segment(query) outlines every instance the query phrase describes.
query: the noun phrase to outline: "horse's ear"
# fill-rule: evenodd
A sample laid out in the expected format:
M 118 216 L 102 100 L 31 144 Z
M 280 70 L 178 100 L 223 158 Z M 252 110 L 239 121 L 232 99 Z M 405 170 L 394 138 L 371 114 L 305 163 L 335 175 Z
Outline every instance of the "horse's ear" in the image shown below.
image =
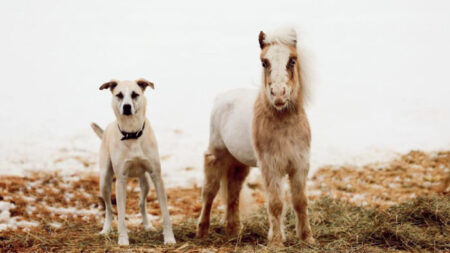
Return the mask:
M 117 85 L 118 83 L 116 82 L 118 81 L 112 80 L 108 82 L 103 84 L 98 88 L 101 90 L 106 89 L 110 89 L 112 92 L 113 90 Z
M 265 45 L 264 41 L 266 37 L 265 33 L 262 31 L 260 31 L 259 36 L 259 40 L 260 48 L 263 49 Z
M 136 81 L 136 83 L 140 86 L 143 91 L 145 91 L 146 87 L 148 86 L 152 88 L 153 89 L 154 89 L 154 85 L 153 83 L 142 78 Z
M 297 33 L 295 29 L 293 28 L 291 28 L 289 33 L 291 38 L 291 45 L 295 47 L 297 47 Z

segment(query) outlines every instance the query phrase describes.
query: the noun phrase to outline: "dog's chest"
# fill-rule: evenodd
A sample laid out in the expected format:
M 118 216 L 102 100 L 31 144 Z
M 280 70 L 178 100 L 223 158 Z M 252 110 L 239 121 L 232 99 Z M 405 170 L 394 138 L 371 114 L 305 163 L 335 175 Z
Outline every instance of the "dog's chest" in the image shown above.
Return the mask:
M 145 173 L 146 169 L 146 164 L 148 164 L 148 161 L 143 159 L 137 158 L 133 158 L 135 159 L 130 159 L 126 160 L 124 166 L 125 168 L 128 172 L 128 176 L 131 177 L 138 177 Z
M 147 154 L 146 150 L 143 149 L 141 145 L 131 145 L 125 149 L 122 157 L 123 161 L 123 169 L 125 170 L 129 177 L 138 177 L 144 173 L 149 169 L 150 158 Z

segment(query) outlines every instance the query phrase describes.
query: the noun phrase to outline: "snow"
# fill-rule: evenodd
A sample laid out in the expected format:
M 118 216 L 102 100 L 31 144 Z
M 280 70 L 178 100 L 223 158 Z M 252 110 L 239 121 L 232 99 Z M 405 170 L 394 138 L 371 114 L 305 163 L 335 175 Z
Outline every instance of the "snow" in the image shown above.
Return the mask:
M 270 30 L 280 25 L 292 24 L 298 27 L 301 52 L 305 59 L 312 92 L 312 101 L 307 109 L 312 129 L 311 174 L 322 165 L 356 164 L 386 160 L 413 149 L 429 151 L 450 148 L 450 76 L 448 70 L 450 55 L 450 3 L 446 1 L 330 1 L 287 1 L 282 4 L 274 1 L 229 1 L 225 2 L 193 1 L 176 3 L 140 1 L 126 2 L 94 1 L 87 2 L 35 1 L 18 0 L 0 2 L 0 74 L 2 78 L 0 97 L 0 174 L 22 175 L 28 170 L 59 170 L 70 178 L 80 173 L 96 171 L 97 152 L 100 142 L 88 126 L 93 120 L 103 126 L 113 120 L 109 91 L 98 91 L 98 86 L 112 78 L 125 79 L 147 78 L 155 83 L 155 89 L 147 92 L 149 117 L 159 142 L 164 180 L 167 186 L 183 186 L 202 183 L 202 155 L 208 143 L 208 119 L 213 97 L 218 93 L 232 88 L 258 86 L 260 78 L 259 48 L 257 38 L 259 30 Z
M 99 209 L 95 208 L 89 209 L 81 209 L 73 207 L 57 207 L 47 206 L 46 209 L 50 212 L 57 214 L 60 216 L 64 215 L 65 216 L 69 215 L 73 217 L 80 216 L 100 215 L 100 213 Z
M 11 215 L 10 210 L 16 207 L 15 206 L 15 205 L 9 202 L 4 201 L 0 201 L 0 231 L 10 229 L 14 230 L 18 228 L 22 228 L 26 230 L 27 228 L 31 226 L 35 226 L 39 225 L 39 223 L 35 221 L 31 221 L 19 220 L 21 218 L 17 217 L 11 217 Z

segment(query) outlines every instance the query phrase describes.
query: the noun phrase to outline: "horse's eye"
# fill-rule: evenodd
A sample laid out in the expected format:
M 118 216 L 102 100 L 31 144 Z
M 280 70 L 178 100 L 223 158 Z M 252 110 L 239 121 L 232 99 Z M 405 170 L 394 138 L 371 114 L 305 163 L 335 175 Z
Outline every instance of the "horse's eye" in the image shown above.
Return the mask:
M 137 97 L 140 95 L 134 92 L 133 91 L 131 95 L 132 99 L 138 98 Z
M 270 66 L 269 61 L 266 59 L 262 59 L 261 61 L 261 65 L 264 66 L 262 67 L 266 69 L 267 68 Z
M 116 97 L 120 99 L 123 99 L 123 94 L 121 92 L 117 94 Z
M 296 62 L 296 59 L 295 58 L 291 58 L 289 61 L 288 67 L 289 66 L 290 67 L 294 67 Z

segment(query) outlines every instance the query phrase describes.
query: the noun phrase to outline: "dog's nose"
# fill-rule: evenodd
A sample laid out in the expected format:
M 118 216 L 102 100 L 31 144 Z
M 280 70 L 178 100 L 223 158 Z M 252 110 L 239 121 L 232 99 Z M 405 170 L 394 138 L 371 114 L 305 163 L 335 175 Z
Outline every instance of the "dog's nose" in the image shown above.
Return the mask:
M 123 106 L 123 114 L 125 115 L 129 115 L 133 114 L 131 112 L 131 106 L 130 104 L 126 104 L 124 105 Z

